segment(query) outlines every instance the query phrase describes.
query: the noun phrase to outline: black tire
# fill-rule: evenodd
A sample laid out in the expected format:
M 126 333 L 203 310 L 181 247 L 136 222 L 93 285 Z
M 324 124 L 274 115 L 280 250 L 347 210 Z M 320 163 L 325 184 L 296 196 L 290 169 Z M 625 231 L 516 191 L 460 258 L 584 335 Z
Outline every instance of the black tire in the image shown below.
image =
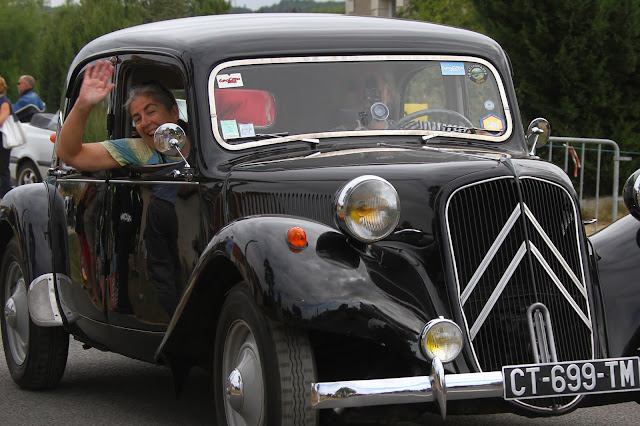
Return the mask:
M 59 384 L 66 366 L 69 344 L 69 334 L 61 327 L 40 327 L 33 323 L 29 315 L 26 294 L 28 283 L 25 282 L 25 274 L 21 261 L 17 242 L 14 237 L 7 246 L 0 266 L 0 294 L 2 302 L 3 312 L 0 319 L 4 351 L 7 364 L 11 377 L 21 388 L 34 390 L 52 388 Z
M 38 169 L 36 165 L 31 161 L 25 161 L 19 168 L 16 175 L 16 185 L 23 185 L 25 184 L 42 182 L 42 178 Z
M 214 356 L 214 394 L 218 425 L 276 426 L 280 425 L 303 426 L 318 425 L 317 410 L 311 409 L 311 383 L 316 381 L 315 359 L 306 333 L 276 324 L 261 313 L 255 303 L 247 285 L 241 282 L 232 289 L 224 303 L 217 326 Z M 237 387 L 228 395 L 229 379 L 233 371 L 241 375 L 242 391 Z

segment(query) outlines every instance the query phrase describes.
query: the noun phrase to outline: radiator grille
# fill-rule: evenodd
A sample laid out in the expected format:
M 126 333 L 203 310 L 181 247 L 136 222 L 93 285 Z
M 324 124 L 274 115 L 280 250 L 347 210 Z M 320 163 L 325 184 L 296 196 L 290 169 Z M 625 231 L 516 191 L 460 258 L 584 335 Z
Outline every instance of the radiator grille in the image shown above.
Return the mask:
M 332 225 L 333 219 L 331 207 L 333 199 L 332 195 L 300 193 L 248 192 L 242 194 L 241 203 L 241 216 L 246 216 L 264 214 L 283 214 L 304 217 L 324 223 L 328 225 Z
M 518 194 L 518 182 L 513 178 L 502 178 L 468 185 L 456 191 L 448 200 L 446 220 L 460 305 L 471 341 L 474 354 L 482 371 L 499 371 L 503 365 L 533 363 L 530 339 L 526 317 L 527 308 L 537 301 L 543 303 L 550 310 L 559 361 L 593 358 L 593 349 L 590 315 L 582 266 L 577 222 L 579 218 L 572 198 L 561 186 L 538 179 L 520 178 L 521 200 Z

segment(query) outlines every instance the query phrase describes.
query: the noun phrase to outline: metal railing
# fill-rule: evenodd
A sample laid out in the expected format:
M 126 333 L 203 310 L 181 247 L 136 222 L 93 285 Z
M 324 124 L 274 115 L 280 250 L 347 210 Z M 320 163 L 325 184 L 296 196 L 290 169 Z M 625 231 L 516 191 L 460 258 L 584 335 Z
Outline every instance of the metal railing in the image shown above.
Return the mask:
M 619 170 L 621 161 L 630 161 L 632 157 L 621 157 L 619 146 L 615 141 L 608 139 L 578 138 L 573 137 L 550 137 L 548 147 L 548 161 L 552 163 L 553 143 L 560 143 L 565 152 L 564 155 L 564 170 L 568 175 L 569 159 L 570 151 L 573 149 L 572 155 L 577 155 L 571 144 L 575 144 L 580 145 L 581 154 L 580 163 L 580 173 L 578 189 L 580 202 L 582 205 L 583 199 L 585 160 L 586 145 L 597 145 L 596 177 L 595 200 L 595 232 L 598 228 L 598 222 L 600 191 L 600 184 L 602 157 L 602 148 L 604 144 L 613 148 L 613 161 L 612 216 L 612 222 L 616 221 L 618 217 L 619 187 Z

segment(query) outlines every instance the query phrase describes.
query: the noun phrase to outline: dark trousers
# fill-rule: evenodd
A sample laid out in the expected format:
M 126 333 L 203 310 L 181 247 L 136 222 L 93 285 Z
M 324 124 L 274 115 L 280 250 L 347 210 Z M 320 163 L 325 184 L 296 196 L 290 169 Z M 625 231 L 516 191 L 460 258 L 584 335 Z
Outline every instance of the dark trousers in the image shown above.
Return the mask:
M 0 139 L 0 198 L 4 197 L 4 196 L 12 187 L 10 174 L 9 170 L 10 156 L 11 149 L 4 149 L 1 145 L 1 137 Z
M 144 233 L 147 256 L 147 272 L 150 280 L 155 289 L 157 297 L 162 305 L 169 314 L 173 314 L 177 306 L 180 295 L 180 266 L 177 242 L 178 234 L 178 220 L 174 205 L 164 200 L 152 198 L 148 206 L 146 228 Z

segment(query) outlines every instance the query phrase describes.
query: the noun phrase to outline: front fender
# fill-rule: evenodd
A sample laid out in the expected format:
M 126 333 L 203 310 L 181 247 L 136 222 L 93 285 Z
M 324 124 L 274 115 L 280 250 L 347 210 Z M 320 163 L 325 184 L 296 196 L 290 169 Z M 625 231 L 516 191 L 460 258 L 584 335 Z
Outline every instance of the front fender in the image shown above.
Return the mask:
M 182 317 L 189 318 L 189 305 L 192 298 L 201 299 L 203 292 L 196 289 L 206 286 L 219 286 L 223 276 L 229 275 L 219 269 L 209 269 L 207 265 L 233 264 L 240 278 L 249 284 L 257 304 L 267 316 L 279 322 L 298 327 L 383 341 L 388 345 L 400 345 L 422 359 L 417 343 L 425 323 L 436 315 L 424 282 L 425 274 L 420 274 L 415 262 L 399 250 L 375 245 L 359 248 L 350 244 L 345 236 L 322 223 L 286 216 L 255 216 L 233 222 L 221 230 L 207 246 L 200 259 L 161 348 L 159 355 L 170 335 L 178 330 L 193 329 L 180 323 Z M 301 250 L 292 249 L 287 242 L 287 230 L 296 225 L 306 231 L 307 247 Z M 223 296 L 209 304 L 222 303 Z
M 609 356 L 614 357 L 635 355 L 640 342 L 640 221 L 628 215 L 590 237 L 596 253 L 600 286 L 603 299 L 607 328 Z
M 66 263 L 63 257 L 65 236 L 64 229 L 64 219 L 50 209 L 62 212 L 64 204 L 60 195 L 53 185 L 43 182 L 34 184 L 18 186 L 7 193 L 0 203 L 0 239 L 3 249 L 13 236 L 17 238 L 27 282 L 31 282 L 35 278 L 55 271 L 66 272 Z

